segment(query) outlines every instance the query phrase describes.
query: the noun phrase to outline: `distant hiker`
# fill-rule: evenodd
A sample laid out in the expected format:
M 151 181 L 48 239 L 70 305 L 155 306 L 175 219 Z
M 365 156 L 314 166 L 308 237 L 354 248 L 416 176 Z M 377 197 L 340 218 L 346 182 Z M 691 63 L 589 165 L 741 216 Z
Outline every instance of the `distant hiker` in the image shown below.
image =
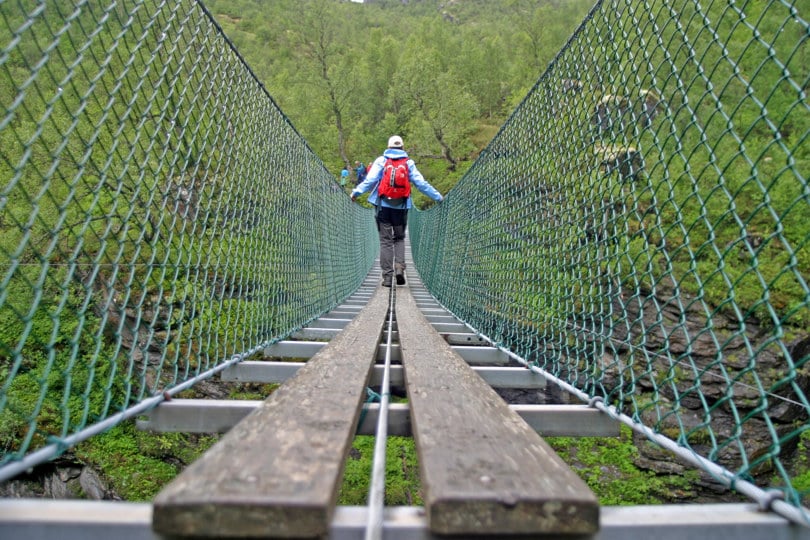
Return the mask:
M 367 168 L 362 162 L 356 161 L 355 164 L 355 175 L 356 173 L 355 185 L 359 185 L 366 178 L 367 174 Z
M 361 194 L 371 191 L 368 202 L 376 207 L 376 219 L 380 242 L 380 265 L 383 276 L 382 286 L 391 287 L 394 274 L 398 285 L 405 285 L 405 255 L 404 242 L 406 231 L 408 209 L 412 207 L 411 193 L 410 188 L 412 184 L 421 192 L 432 199 L 441 202 L 444 198 L 431 184 L 427 182 L 403 148 L 403 142 L 400 136 L 394 135 L 389 138 L 388 147 L 381 156 L 374 160 L 364 181 L 352 190 L 351 197 L 353 201 Z
M 345 167 L 344 167 L 341 172 L 341 176 L 340 183 L 341 186 L 346 186 L 349 175 L 349 172 L 347 168 Z

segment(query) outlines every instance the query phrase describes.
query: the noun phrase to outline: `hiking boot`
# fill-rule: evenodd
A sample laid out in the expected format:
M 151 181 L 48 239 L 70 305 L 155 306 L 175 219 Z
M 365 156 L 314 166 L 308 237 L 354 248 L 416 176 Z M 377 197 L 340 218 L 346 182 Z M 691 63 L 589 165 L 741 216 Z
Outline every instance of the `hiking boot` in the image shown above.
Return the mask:
M 403 264 L 396 264 L 395 269 L 396 281 L 397 285 L 402 285 L 406 284 L 404 272 L 405 268 Z
M 383 278 L 382 285 L 384 287 L 391 287 L 392 285 L 392 281 L 391 276 L 386 276 Z

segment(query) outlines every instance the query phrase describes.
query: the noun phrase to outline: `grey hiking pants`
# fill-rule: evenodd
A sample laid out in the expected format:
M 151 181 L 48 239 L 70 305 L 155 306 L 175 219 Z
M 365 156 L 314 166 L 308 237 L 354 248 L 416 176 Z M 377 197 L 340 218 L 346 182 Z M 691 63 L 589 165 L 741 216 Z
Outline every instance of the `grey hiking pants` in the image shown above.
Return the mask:
M 396 209 L 379 206 L 376 218 L 380 241 L 380 265 L 384 280 L 391 280 L 395 267 L 399 273 L 405 270 L 405 241 L 407 222 L 407 209 Z

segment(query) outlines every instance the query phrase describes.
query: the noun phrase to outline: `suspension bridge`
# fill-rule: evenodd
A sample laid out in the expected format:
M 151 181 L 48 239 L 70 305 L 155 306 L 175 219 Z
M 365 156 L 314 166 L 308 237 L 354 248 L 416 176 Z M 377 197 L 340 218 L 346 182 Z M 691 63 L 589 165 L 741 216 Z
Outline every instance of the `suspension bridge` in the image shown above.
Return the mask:
M 161 489 L 152 502 L 0 498 L 0 538 L 309 538 L 400 538 L 533 536 L 577 538 L 810 538 L 808 425 L 810 378 L 810 244 L 808 15 L 798 2 L 599 1 L 442 205 L 410 215 L 407 285 L 380 288 L 373 211 L 353 203 L 276 104 L 200 1 L 127 0 L 108 4 L 54 1 L 0 2 L 0 166 L 3 182 L 0 197 L 0 482 L 8 484 L 111 428 L 128 422 L 156 432 L 223 433 L 218 443 Z M 629 425 L 639 452 L 668 451 L 676 474 L 691 470 L 747 500 L 741 503 L 602 506 L 586 482 L 548 446 L 545 436 L 614 437 Z M 390 435 L 413 436 L 418 454 L 424 505 L 384 506 L 386 438 Z M 352 440 L 356 434 L 376 435 L 367 505 L 342 507 L 335 502 Z M 183 399 L 184 392 L 212 380 L 281 384 L 265 401 Z M 496 389 L 551 389 L 558 403 L 507 404 Z

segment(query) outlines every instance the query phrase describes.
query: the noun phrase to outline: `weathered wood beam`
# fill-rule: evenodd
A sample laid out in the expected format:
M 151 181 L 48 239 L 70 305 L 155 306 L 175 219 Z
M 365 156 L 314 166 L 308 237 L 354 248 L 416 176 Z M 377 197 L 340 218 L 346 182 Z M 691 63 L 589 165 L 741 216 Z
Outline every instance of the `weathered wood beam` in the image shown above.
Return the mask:
M 258 407 L 223 436 L 221 440 L 187 468 L 158 494 L 153 503 L 153 529 L 160 534 L 173 537 L 242 538 L 282 537 L 287 538 L 316 537 L 328 535 L 346 458 L 355 434 L 388 308 L 388 290 L 378 289 L 365 308 L 331 341 Z
M 420 311 L 408 288 L 397 288 L 396 312 L 402 358 L 411 413 L 411 424 L 419 458 L 424 504 L 430 530 L 434 533 L 451 535 L 560 534 L 592 534 L 599 529 L 599 505 L 596 497 L 579 477 L 526 422 L 519 417 L 457 353 L 458 347 L 450 347 L 431 327 Z

